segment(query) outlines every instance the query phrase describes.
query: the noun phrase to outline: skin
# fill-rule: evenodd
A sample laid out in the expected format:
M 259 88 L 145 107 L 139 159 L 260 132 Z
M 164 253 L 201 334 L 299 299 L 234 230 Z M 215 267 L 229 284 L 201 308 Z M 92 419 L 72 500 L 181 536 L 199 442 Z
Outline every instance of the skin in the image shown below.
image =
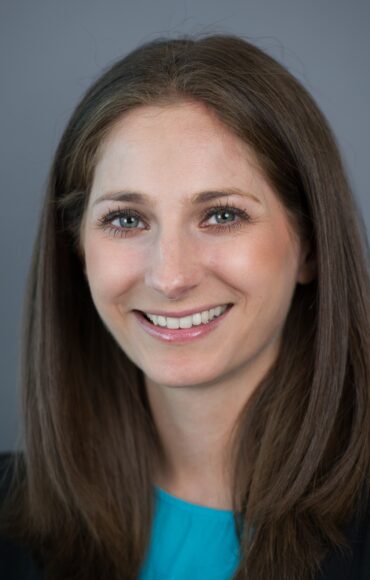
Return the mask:
M 130 359 L 143 371 L 154 418 L 166 452 L 166 465 L 158 466 L 157 484 L 186 501 L 223 509 L 231 509 L 228 457 L 228 437 L 240 411 L 275 359 L 279 349 L 281 333 L 297 283 L 306 284 L 314 277 L 314 264 L 307 259 L 310 248 L 299 240 L 277 195 L 263 174 L 252 151 L 201 104 L 188 102 L 174 105 L 143 107 L 131 111 L 118 121 L 102 145 L 81 233 L 86 275 L 94 303 L 103 322 Z M 150 312 L 161 310 L 175 313 L 185 309 L 233 302 L 233 307 L 220 325 L 210 334 L 186 344 L 166 344 L 147 334 L 139 325 L 132 309 Z M 127 238 L 118 235 L 128 225 L 115 218 L 116 234 L 99 226 L 99 219 L 110 210 L 123 210 L 130 207 L 141 215 Z M 247 212 L 250 217 L 249 223 L 232 213 L 232 222 L 242 225 L 228 231 L 225 216 L 204 218 L 204 212 L 221 202 L 230 204 Z M 198 192 L 212 190 L 223 191 L 235 187 L 246 195 L 211 201 L 196 207 L 190 200 Z M 143 204 L 103 200 L 105 194 L 123 190 L 146 193 L 152 202 Z

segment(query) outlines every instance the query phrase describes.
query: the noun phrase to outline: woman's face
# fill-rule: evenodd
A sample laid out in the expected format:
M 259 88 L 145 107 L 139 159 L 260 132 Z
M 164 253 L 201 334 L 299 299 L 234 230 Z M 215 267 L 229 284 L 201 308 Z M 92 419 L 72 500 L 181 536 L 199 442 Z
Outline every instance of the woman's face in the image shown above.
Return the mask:
M 101 319 L 129 358 L 155 383 L 176 387 L 213 384 L 234 376 L 241 377 L 255 366 L 267 370 L 277 355 L 279 340 L 297 282 L 306 283 L 313 278 L 304 262 L 306 252 L 294 235 L 286 213 L 274 191 L 260 170 L 251 151 L 201 104 L 184 103 L 162 107 L 149 106 L 136 109 L 121 118 L 103 144 L 95 171 L 91 194 L 81 233 L 85 257 L 85 269 L 93 300 Z M 181 325 L 193 324 L 191 329 L 168 330 L 160 325 L 169 322 L 162 317 L 157 327 L 136 312 L 154 313 L 163 312 L 169 317 L 177 317 L 185 311 L 202 312 L 214 306 L 231 306 L 217 321 L 206 323 L 206 315 L 184 320 Z

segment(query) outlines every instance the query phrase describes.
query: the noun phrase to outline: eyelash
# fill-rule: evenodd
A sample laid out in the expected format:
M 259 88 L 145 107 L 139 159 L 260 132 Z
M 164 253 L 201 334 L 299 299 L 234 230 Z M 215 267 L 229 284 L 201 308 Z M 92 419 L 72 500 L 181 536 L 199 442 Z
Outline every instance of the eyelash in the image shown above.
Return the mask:
M 119 228 L 111 224 L 115 219 L 124 217 L 129 218 L 134 218 L 141 220 L 140 214 L 129 208 L 127 209 L 121 209 L 111 210 L 98 219 L 97 223 L 99 228 L 110 233 L 114 236 L 124 238 L 129 236 L 137 230 L 137 228 Z M 221 224 L 210 226 L 214 231 L 233 231 L 252 221 L 250 216 L 246 211 L 236 207 L 231 204 L 223 204 L 221 203 L 216 206 L 208 209 L 203 213 L 202 221 L 211 217 L 215 214 L 227 211 L 233 213 L 239 217 L 241 221 L 230 224 L 221 225 Z

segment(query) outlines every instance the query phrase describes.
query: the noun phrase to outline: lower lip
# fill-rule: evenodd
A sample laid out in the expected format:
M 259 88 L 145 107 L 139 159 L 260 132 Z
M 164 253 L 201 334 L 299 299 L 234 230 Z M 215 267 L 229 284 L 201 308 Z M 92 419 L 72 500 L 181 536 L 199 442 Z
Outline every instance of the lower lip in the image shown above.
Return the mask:
M 169 329 L 165 327 L 156 326 L 150 323 L 141 311 L 134 311 L 136 318 L 143 329 L 152 336 L 164 342 L 186 343 L 202 337 L 210 333 L 220 325 L 231 309 L 229 305 L 224 313 L 207 324 L 203 324 L 186 329 Z

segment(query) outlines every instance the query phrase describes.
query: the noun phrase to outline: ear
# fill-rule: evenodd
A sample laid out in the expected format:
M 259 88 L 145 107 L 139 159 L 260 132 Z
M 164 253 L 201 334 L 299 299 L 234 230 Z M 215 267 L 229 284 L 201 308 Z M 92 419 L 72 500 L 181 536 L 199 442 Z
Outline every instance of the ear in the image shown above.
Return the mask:
M 299 269 L 297 275 L 297 282 L 301 284 L 307 284 L 311 282 L 316 278 L 317 274 L 317 263 L 312 246 L 308 241 L 301 244 L 301 253 L 300 258 Z

